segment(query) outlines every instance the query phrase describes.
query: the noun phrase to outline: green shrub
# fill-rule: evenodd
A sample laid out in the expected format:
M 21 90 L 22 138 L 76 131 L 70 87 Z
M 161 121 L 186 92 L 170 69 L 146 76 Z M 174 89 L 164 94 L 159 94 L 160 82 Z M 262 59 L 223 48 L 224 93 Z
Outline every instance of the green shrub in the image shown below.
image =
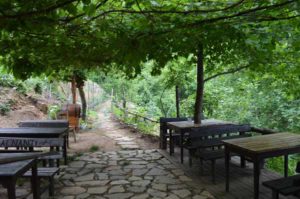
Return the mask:
M 0 114 L 3 115 L 7 115 L 10 111 L 11 109 L 9 104 L 7 103 L 3 103 L 5 104 L 0 104 Z
M 13 106 L 16 105 L 17 101 L 13 99 L 9 99 L 7 103 L 11 108 Z
M 35 93 L 40 94 L 42 94 L 43 91 L 41 83 L 39 83 L 39 82 L 35 84 L 34 89 Z
M 56 119 L 57 118 L 57 114 L 60 110 L 61 108 L 57 105 L 53 105 L 49 107 L 48 110 L 48 117 L 51 119 Z
M 27 90 L 25 84 L 22 82 L 18 82 L 18 84 L 17 82 L 15 86 L 16 88 L 16 89 L 19 93 L 26 94 Z
M 7 87 L 14 87 L 15 85 L 15 81 L 12 75 L 11 75 L 4 74 L 0 75 L 0 86 Z
M 99 146 L 94 145 L 90 147 L 89 151 L 91 152 L 95 152 L 99 150 Z

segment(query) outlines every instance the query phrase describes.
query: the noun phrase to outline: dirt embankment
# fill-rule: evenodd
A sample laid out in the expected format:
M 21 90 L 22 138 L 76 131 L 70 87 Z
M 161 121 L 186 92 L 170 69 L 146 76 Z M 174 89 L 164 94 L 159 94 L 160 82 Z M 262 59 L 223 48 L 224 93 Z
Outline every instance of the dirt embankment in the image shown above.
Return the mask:
M 20 93 L 13 88 L 0 87 L 0 105 L 5 109 L 5 114 L 0 114 L 0 128 L 7 127 L 16 127 L 18 122 L 24 120 L 41 119 L 45 119 L 47 116 L 47 101 L 39 96 L 25 95 Z

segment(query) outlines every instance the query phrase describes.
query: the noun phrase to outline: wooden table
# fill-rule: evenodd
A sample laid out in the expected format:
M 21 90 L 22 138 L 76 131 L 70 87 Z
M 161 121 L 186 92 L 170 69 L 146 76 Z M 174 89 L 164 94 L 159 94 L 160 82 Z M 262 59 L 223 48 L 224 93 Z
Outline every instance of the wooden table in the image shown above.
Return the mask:
M 33 127 L 50 128 L 67 128 L 69 127 L 69 123 L 68 120 L 27 120 L 19 122 L 19 127 Z
M 276 133 L 278 134 L 265 135 L 246 138 L 227 140 L 223 141 L 225 148 L 225 156 L 226 178 L 226 191 L 229 192 L 229 169 L 230 153 L 235 153 L 249 158 L 253 161 L 254 167 L 254 198 L 257 199 L 259 198 L 259 184 L 260 164 L 264 159 L 274 157 L 280 156 L 284 156 L 285 164 L 284 162 L 285 178 L 288 174 L 288 154 L 300 153 L 300 135 L 296 134 L 288 133 Z
M 31 184 L 32 188 L 33 196 L 34 199 L 40 199 L 39 180 L 37 174 L 37 162 L 36 158 L 37 158 L 44 154 L 45 153 L 0 153 L 0 182 L 6 186 L 7 188 L 8 198 L 11 199 L 15 199 L 16 197 L 16 181 L 18 177 L 20 177 L 27 171 L 31 168 L 32 170 Z M 21 160 L 22 161 L 17 161 L 17 160 Z M 15 161 L 17 162 L 12 162 Z
M 183 146 L 184 134 L 189 132 L 194 128 L 201 128 L 206 129 L 204 128 L 214 126 L 218 126 L 222 127 L 222 125 L 235 124 L 231 122 L 229 122 L 213 119 L 205 119 L 207 120 L 202 120 L 202 123 L 200 124 L 194 124 L 194 121 L 185 121 L 171 122 L 167 122 L 167 127 L 174 131 L 180 133 L 180 147 L 181 163 L 183 163 Z M 172 131 L 170 131 L 170 142 L 172 142 Z M 171 147 L 171 144 L 170 145 Z
M 40 128 L 30 127 L 32 128 L 26 127 L 22 127 L 18 128 L 0 128 L 0 137 L 14 137 L 33 138 L 64 138 L 63 153 L 65 165 L 66 164 L 68 163 L 67 158 L 67 140 L 68 128 Z

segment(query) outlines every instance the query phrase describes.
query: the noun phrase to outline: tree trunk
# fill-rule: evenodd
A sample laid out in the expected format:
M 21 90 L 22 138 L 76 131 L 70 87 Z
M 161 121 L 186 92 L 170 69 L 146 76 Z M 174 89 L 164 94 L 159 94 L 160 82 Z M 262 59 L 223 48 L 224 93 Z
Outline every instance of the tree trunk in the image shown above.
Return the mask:
M 127 117 L 127 103 L 125 93 L 125 89 L 123 85 L 122 90 L 123 90 L 122 95 L 122 107 L 124 111 L 124 121 Z
M 203 45 L 200 43 L 198 47 L 197 58 L 197 87 L 195 104 L 194 121 L 195 124 L 201 124 L 201 118 L 203 110 L 203 103 L 204 85 L 204 64 L 203 49 Z
M 176 110 L 177 118 L 181 117 L 180 116 L 180 92 L 179 87 L 177 84 L 175 89 L 176 91 Z
M 72 103 L 75 104 L 76 104 L 77 99 L 76 98 L 76 84 L 75 75 L 72 79 L 71 85 L 72 97 Z
M 87 104 L 85 96 L 85 93 L 83 88 L 85 87 L 83 86 L 79 86 L 78 89 L 82 105 L 82 120 L 85 121 L 86 121 L 86 114 L 87 108 Z

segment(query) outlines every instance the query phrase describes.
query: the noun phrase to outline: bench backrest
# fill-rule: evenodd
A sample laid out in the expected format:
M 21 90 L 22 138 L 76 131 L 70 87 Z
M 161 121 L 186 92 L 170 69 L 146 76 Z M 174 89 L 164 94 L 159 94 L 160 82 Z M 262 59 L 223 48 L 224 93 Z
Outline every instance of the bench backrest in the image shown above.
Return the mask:
M 188 118 L 187 117 L 177 118 L 167 118 L 161 117 L 159 121 L 160 121 L 160 125 L 161 129 L 163 128 L 167 128 L 167 122 L 173 122 L 184 121 L 188 121 Z
M 229 124 L 225 124 L 223 125 L 205 126 L 193 129 L 192 130 L 189 134 L 188 140 L 187 144 L 192 147 L 192 146 L 196 146 L 204 148 L 210 147 L 219 146 L 223 145 L 222 140 L 239 138 L 252 136 L 251 135 L 251 134 L 246 132 L 251 132 L 251 128 L 250 125 L 241 125 Z
M 23 138 L 5 137 L 0 137 L 0 147 L 6 147 L 4 148 L 13 147 L 63 147 L 64 143 L 64 139 L 62 138 Z
M 26 122 L 22 123 L 22 122 L 19 123 L 19 127 L 29 127 L 46 128 L 68 128 L 69 126 L 68 120 L 67 122 L 53 123 L 45 123 L 47 122 L 43 123 L 44 122 L 37 123 L 31 122 L 33 123 L 29 122 L 31 123 Z
M 168 131 L 167 122 L 171 122 L 184 121 L 188 121 L 188 118 L 185 117 L 181 118 L 167 118 L 161 117 L 159 121 L 160 121 L 160 148 L 165 149 L 166 149 L 167 144 L 166 141 L 166 136 L 168 133 Z

